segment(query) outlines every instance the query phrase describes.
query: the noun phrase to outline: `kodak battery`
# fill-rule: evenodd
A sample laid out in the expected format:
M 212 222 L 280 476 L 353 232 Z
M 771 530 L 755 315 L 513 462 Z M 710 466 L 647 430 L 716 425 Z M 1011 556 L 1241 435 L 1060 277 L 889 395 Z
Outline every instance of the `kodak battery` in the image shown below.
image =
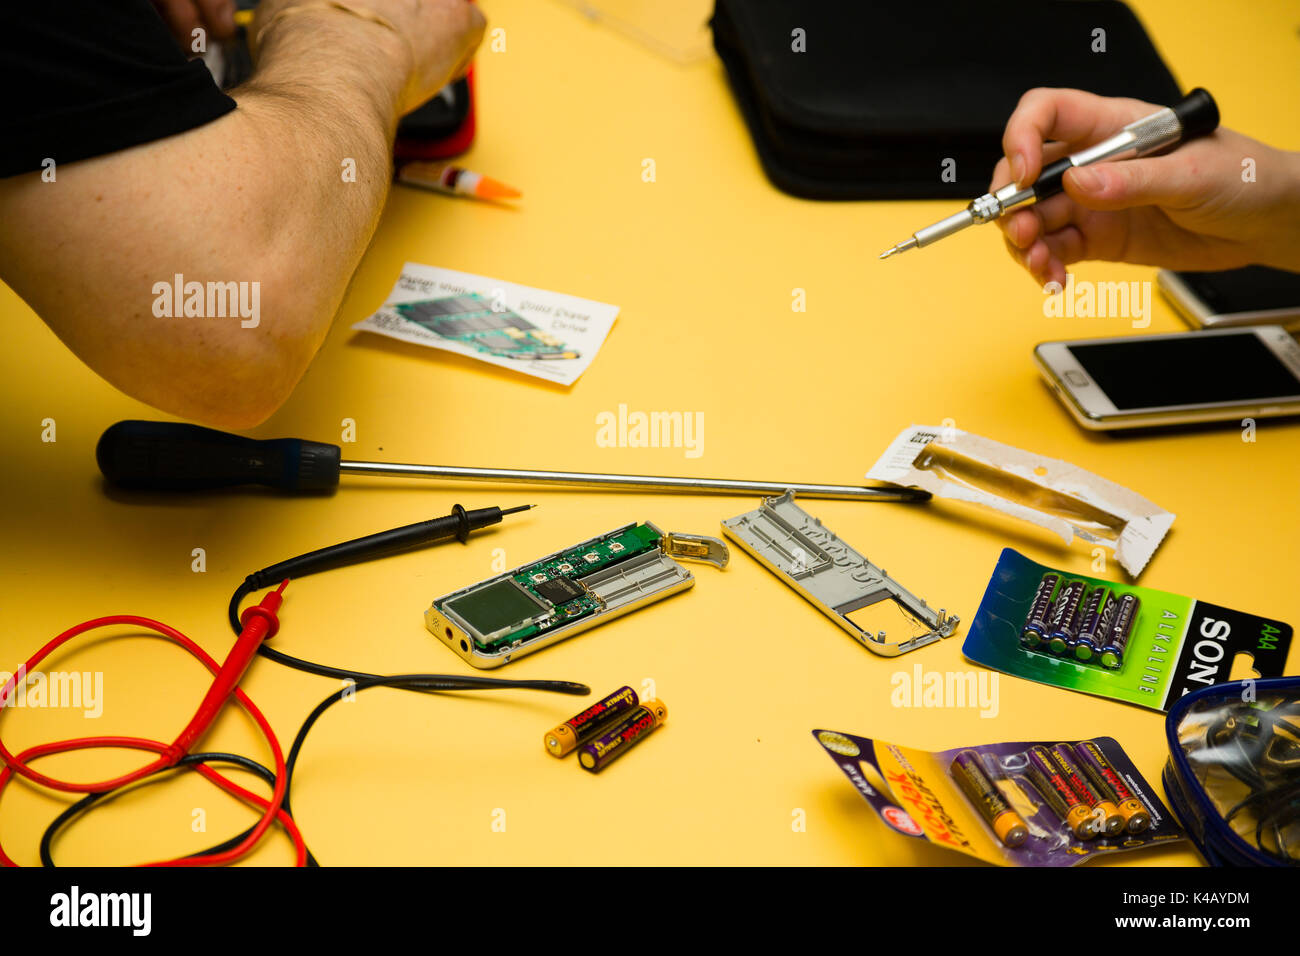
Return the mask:
M 1053 594 L 1060 579 L 1059 575 L 1047 574 L 1040 581 L 1024 625 L 1021 632 L 1021 641 L 1027 648 L 1038 648 L 1045 639 L 1048 628 Z
M 1090 840 L 1097 835 L 1094 825 L 1091 806 L 1081 799 L 1065 777 L 1048 749 L 1039 744 L 1028 750 L 1026 754 L 1029 764 L 1038 774 L 1037 786 L 1051 789 L 1054 800 L 1049 799 L 1045 790 L 1043 796 L 1054 808 L 1075 837 L 1080 840 Z
M 557 757 L 562 757 L 598 736 L 602 728 L 628 712 L 639 704 L 638 694 L 629 686 L 624 686 L 548 732 L 544 736 L 544 745 L 547 751 Z
M 1123 831 L 1125 826 L 1125 820 L 1115 803 L 1103 792 L 1097 790 L 1085 776 L 1078 765 L 1073 748 L 1064 743 L 1058 743 L 1051 750 L 1053 758 L 1066 780 L 1082 800 L 1089 805 L 1094 826 L 1099 833 L 1109 836 L 1113 836 Z
M 950 766 L 950 773 L 968 799 L 975 807 L 1003 844 L 1012 848 L 1022 845 L 1028 837 L 1028 829 L 1023 819 L 1011 807 L 981 766 L 979 756 L 974 750 L 965 750 L 958 753 Z
M 1024 769 L 1024 778 L 1028 781 L 1057 816 L 1060 820 L 1065 820 L 1069 814 L 1069 808 L 1060 798 L 1042 773 L 1030 762 Z
M 1131 834 L 1138 834 L 1149 828 L 1152 822 L 1150 814 L 1145 806 L 1130 789 L 1113 765 L 1095 741 L 1083 741 L 1075 747 L 1080 766 L 1098 788 L 1108 793 L 1115 802 L 1125 822 L 1125 829 Z
M 612 724 L 602 729 L 596 739 L 579 747 L 579 763 L 584 769 L 596 773 L 629 750 L 666 720 L 666 706 L 656 699 L 650 699 L 633 708 Z

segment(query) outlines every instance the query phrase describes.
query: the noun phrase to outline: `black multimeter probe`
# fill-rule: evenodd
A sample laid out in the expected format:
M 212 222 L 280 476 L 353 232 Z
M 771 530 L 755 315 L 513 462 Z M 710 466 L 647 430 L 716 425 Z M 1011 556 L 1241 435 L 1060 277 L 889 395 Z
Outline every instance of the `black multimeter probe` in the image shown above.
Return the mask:
M 503 516 L 531 509 L 533 504 L 504 509 L 496 507 L 467 510 L 457 503 L 448 515 L 365 536 L 313 551 L 279 562 L 248 575 L 232 596 L 228 611 L 229 621 L 237 634 L 240 629 L 240 605 L 248 595 L 278 581 L 297 578 L 453 538 L 465 543 L 471 531 L 500 522 Z M 313 674 L 356 682 L 380 679 L 380 675 L 327 666 L 295 658 L 277 651 L 264 642 L 258 649 L 259 654 L 278 663 Z M 422 690 L 449 689 L 432 679 L 427 686 L 415 682 L 402 685 L 411 689 Z
M 255 572 L 246 579 L 250 591 L 267 587 L 287 578 L 292 579 L 332 568 L 364 561 L 383 555 L 452 538 L 465 544 L 470 532 L 500 522 L 504 516 L 528 510 L 536 506 L 529 504 L 506 509 L 495 507 L 467 510 L 457 503 L 448 515 L 364 536 L 294 557 Z

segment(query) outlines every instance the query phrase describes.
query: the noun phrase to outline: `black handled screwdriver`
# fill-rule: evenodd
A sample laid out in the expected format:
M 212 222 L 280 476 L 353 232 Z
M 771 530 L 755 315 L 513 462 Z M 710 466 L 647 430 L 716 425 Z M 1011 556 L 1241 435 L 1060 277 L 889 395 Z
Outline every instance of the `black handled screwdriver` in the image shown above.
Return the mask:
M 255 440 L 190 424 L 135 421 L 120 421 L 104 431 L 95 450 L 99 468 L 109 483 L 121 488 L 166 491 L 190 491 L 257 484 L 292 492 L 328 491 L 338 486 L 341 474 L 393 477 L 438 478 L 455 481 L 478 480 L 615 490 L 723 494 L 780 494 L 789 489 L 804 497 L 861 500 L 917 502 L 931 498 L 929 492 L 882 482 L 872 486 L 838 485 L 505 469 L 368 462 L 342 460 L 340 446 L 294 438 Z
M 965 210 L 924 228 L 879 255 L 881 259 L 930 244 L 972 225 L 991 222 L 1014 210 L 1027 207 L 1063 191 L 1063 176 L 1069 169 L 1105 161 L 1123 160 L 1149 155 L 1164 149 L 1175 148 L 1188 140 L 1212 133 L 1219 126 L 1219 112 L 1213 97 L 1204 88 L 1196 88 L 1175 106 L 1165 108 L 1132 123 L 1105 140 L 1046 166 L 1032 185 L 1022 188 L 1013 183 L 973 200 Z

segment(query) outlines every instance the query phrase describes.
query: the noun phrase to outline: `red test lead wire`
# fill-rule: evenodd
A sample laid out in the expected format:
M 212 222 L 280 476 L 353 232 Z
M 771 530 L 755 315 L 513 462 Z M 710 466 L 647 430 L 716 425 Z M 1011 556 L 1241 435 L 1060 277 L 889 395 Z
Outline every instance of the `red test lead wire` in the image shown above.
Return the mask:
M 262 642 L 274 636 L 280 626 L 276 614 L 281 604 L 283 592 L 288 583 L 286 578 L 277 590 L 267 594 L 259 605 L 251 606 L 244 611 L 240 619 L 243 628 L 232 649 L 192 719 L 173 743 L 173 748 L 179 752 L 175 761 L 187 754 L 212 723 L 243 675 Z
M 286 579 L 276 591 L 268 593 L 260 604 L 246 609 L 241 618 L 243 629 L 222 666 L 190 639 L 166 624 L 129 614 L 93 619 L 69 629 L 42 647 L 0 690 L 0 714 L 12 702 L 18 680 L 35 669 L 49 654 L 76 636 L 101 627 L 124 624 L 147 628 L 181 645 L 214 673 L 214 680 L 194 716 L 171 744 L 134 737 L 85 737 L 40 745 L 14 757 L 0 739 L 0 792 L 15 773 L 35 783 L 60 791 L 88 793 L 115 789 L 177 764 L 210 726 L 232 693 L 259 726 L 273 753 L 277 780 L 270 801 L 255 796 L 209 768 L 198 768 L 203 775 L 223 789 L 264 809 L 263 816 L 242 843 L 222 853 L 174 860 L 155 865 L 197 866 L 230 862 L 251 851 L 280 813 L 286 785 L 286 770 L 282 750 L 266 718 L 237 686 L 262 641 L 274 635 L 279 627 L 276 613 L 282 602 Z M 88 783 L 63 781 L 37 772 L 29 767 L 26 760 L 59 752 L 94 748 L 122 748 L 158 751 L 160 757 L 137 770 L 110 780 Z M 296 828 L 291 830 L 300 864 L 306 854 Z M 0 863 L 14 865 L 1 848 Z

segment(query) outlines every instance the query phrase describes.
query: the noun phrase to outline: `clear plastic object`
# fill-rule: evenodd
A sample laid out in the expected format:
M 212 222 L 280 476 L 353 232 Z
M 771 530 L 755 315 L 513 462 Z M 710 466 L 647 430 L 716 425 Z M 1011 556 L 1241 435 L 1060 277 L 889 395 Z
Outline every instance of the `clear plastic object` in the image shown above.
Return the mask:
M 594 22 L 606 24 L 635 40 L 656 53 L 680 64 L 687 65 L 706 59 L 712 53 L 711 36 L 708 24 L 713 8 L 713 0 L 560 0 L 564 5 L 575 9 Z
M 1216 865 L 1300 865 L 1300 678 L 1287 677 L 1264 680 L 1247 680 L 1218 685 L 1185 696 L 1169 712 L 1166 729 L 1172 754 L 1164 772 L 1164 785 L 1172 807 L 1209 862 Z

